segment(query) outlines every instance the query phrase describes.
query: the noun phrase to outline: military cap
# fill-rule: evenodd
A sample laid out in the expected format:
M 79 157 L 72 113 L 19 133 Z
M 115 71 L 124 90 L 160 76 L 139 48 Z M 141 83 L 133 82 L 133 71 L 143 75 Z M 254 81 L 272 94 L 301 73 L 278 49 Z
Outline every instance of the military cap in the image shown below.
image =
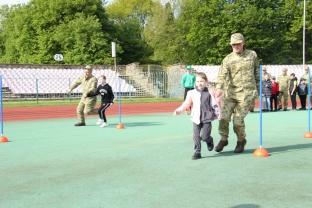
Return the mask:
M 189 65 L 188 67 L 187 65 L 187 70 L 191 70 L 192 68 L 193 67 Z
M 277 78 L 275 76 L 271 76 L 273 77 L 271 78 L 275 80 Z
M 305 78 L 301 78 L 300 81 L 306 81 L 306 79 Z
M 307 66 L 306 65 L 305 70 L 308 70 L 310 68 Z
M 91 66 L 87 65 L 86 67 L 85 65 L 85 69 L 90 70 L 92 70 Z
M 285 72 L 287 71 L 287 68 L 283 68 L 282 71 Z
M 232 45 L 233 44 L 239 44 L 243 42 L 245 40 L 243 35 L 239 33 L 235 33 L 231 35 L 231 40 L 230 44 Z
M 263 67 L 262 70 L 265 71 L 267 70 L 266 67 Z

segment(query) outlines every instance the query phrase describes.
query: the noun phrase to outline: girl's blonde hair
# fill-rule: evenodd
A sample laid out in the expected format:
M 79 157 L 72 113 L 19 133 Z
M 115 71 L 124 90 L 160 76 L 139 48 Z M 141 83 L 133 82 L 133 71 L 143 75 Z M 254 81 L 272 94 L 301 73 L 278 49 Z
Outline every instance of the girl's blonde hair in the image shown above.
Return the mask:
M 197 72 L 199 73 L 196 73 L 196 76 L 201 78 L 205 80 L 207 83 L 208 81 L 208 79 L 205 73 L 201 72 Z

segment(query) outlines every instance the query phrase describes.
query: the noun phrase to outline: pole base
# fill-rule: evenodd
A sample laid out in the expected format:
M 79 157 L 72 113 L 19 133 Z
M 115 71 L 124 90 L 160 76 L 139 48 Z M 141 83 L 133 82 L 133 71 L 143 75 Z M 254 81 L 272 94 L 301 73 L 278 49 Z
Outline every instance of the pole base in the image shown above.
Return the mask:
M 310 138 L 311 140 L 312 136 L 312 132 L 307 132 L 304 134 L 304 138 Z
M 0 135 L 0 143 L 8 142 L 8 138 L 2 135 L 1 137 Z
M 119 124 L 115 127 L 118 129 L 124 129 L 125 128 L 124 125 L 120 124 Z
M 269 155 L 269 154 L 266 149 L 265 149 L 261 147 L 261 148 L 256 149 L 254 152 L 254 156 L 257 157 L 268 157 Z

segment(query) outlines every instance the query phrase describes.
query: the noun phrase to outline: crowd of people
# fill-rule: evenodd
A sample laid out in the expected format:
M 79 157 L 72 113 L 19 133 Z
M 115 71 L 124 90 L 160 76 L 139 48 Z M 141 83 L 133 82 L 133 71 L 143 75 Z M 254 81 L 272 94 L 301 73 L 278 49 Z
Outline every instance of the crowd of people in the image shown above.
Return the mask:
M 269 112 L 281 110 L 286 111 L 288 110 L 288 102 L 289 96 L 291 101 L 291 111 L 302 110 L 307 110 L 307 105 L 306 106 L 308 94 L 308 81 L 309 83 L 308 76 L 309 68 L 305 66 L 305 73 L 301 76 L 299 82 L 294 72 L 287 76 L 287 68 L 282 68 L 282 73 L 276 82 L 276 77 L 268 73 L 266 67 L 263 67 L 262 72 L 263 76 L 262 77 L 262 98 L 263 103 L 262 110 L 264 112 Z M 300 101 L 300 108 L 297 108 L 297 94 Z M 251 113 L 253 110 L 253 104 L 251 107 Z M 311 82 L 311 76 L 310 78 L 310 84 Z M 274 106 L 272 105 L 274 101 Z

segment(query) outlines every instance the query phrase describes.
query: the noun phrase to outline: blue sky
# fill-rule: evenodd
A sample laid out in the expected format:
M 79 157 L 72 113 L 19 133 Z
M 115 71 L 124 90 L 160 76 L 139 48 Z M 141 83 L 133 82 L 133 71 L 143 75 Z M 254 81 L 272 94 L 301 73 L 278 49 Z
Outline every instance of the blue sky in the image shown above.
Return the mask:
M 26 3 L 30 0 L 0 0 L 0 5 L 9 4 L 9 5 L 14 4 L 19 4 Z
M 29 2 L 29 0 L 0 0 L 0 5 L 9 4 L 9 5 L 14 4 L 20 4 Z M 108 0 L 108 2 L 114 1 L 112 0 Z

